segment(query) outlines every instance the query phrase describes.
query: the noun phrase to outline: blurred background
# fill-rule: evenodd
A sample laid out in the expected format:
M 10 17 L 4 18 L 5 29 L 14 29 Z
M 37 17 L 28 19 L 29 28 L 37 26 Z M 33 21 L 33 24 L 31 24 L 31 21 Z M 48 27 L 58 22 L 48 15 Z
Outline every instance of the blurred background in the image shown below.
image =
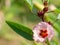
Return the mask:
M 0 25 L 2 25 L 0 30 L 0 45 L 36 45 L 37 44 L 37 45 L 43 45 L 41 43 L 39 44 L 39 43 L 36 43 L 32 41 L 29 41 L 16 33 L 5 23 L 5 20 L 9 20 L 10 21 L 16 22 L 23 25 L 26 26 L 32 29 L 36 24 L 39 23 L 41 19 L 38 16 L 36 16 L 36 12 L 37 12 L 37 10 L 36 7 L 33 8 L 33 13 L 29 10 L 27 3 L 25 2 L 25 0 L 0 0 L 0 21 L 1 22 Z M 55 31 L 55 37 L 54 37 L 55 43 L 52 40 L 51 45 L 53 45 L 53 43 L 54 43 L 54 45 L 56 45 L 58 41 L 58 44 L 60 45 L 60 43 L 59 43 L 60 41 L 59 41 L 60 40 L 60 33 L 58 33 Z M 54 4 L 57 8 L 60 8 L 60 0 L 50 0 L 49 3 Z M 42 4 L 42 0 L 38 0 L 38 1 L 37 0 L 33 0 L 36 1 Z M 57 22 L 57 23 L 60 23 L 60 21 Z M 53 17 L 55 19 L 56 17 Z M 55 14 L 52 14 L 55 15 Z M 33 13 L 35 13 L 33 14 Z M 50 14 L 51 15 L 51 13 Z M 59 29 L 60 30 L 60 29 Z M 53 42 L 53 43 L 52 43 Z M 35 43 L 35 44 L 34 43 Z

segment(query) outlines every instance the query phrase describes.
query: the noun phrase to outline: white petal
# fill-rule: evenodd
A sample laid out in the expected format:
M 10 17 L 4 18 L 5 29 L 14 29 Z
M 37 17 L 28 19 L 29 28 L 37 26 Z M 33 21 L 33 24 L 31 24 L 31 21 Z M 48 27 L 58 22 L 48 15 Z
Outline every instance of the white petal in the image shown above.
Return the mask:
M 48 39 L 51 40 L 54 35 L 54 30 L 52 26 L 50 25 L 49 24 L 47 28 L 48 32 Z
M 40 42 L 44 42 L 45 40 L 45 38 L 39 37 Z
M 38 42 L 44 42 L 45 40 L 46 39 L 39 36 L 37 36 L 39 35 L 35 33 L 33 36 L 33 39 Z
M 44 22 L 39 23 L 40 26 L 38 26 L 42 29 L 46 29 L 47 27 L 46 23 Z

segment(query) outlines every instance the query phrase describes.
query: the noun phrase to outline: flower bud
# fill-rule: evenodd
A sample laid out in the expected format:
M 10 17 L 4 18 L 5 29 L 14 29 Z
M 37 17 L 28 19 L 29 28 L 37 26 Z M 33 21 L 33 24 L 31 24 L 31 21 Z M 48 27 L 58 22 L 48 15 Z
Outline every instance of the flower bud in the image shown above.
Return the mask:
M 47 1 L 44 1 L 44 6 L 47 6 L 48 5 Z
M 37 13 L 39 17 L 40 17 L 44 16 L 44 12 L 42 11 L 40 11 Z
M 45 12 L 49 11 L 48 10 L 48 7 L 46 7 L 42 10 Z

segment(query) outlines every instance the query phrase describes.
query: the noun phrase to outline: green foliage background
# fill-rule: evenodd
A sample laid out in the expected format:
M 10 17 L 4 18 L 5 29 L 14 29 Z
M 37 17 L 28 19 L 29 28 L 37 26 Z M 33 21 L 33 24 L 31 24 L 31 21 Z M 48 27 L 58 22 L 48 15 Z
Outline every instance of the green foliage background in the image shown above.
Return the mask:
M 0 0 L 0 10 L 2 10 L 4 12 L 5 20 L 11 21 L 16 23 L 21 24 L 31 29 L 33 29 L 34 26 L 42 20 L 37 16 L 36 15 L 38 9 L 32 2 L 32 0 L 9 0 L 10 2 L 10 6 L 9 7 L 5 5 L 6 0 Z M 0 38 L 1 42 L 0 45 L 13 45 L 11 44 L 16 45 L 43 45 L 41 43 L 37 43 L 33 41 L 30 41 L 24 38 L 13 31 L 7 24 L 8 23 L 5 23 L 1 31 L 0 32 Z M 55 28 L 55 35 L 51 43 L 51 45 L 60 45 L 59 41 L 60 43 L 60 20 L 56 21 L 58 22 L 54 22 L 57 16 L 58 14 L 59 13 L 60 13 L 60 4 L 60 0 L 49 0 L 49 4 L 54 4 L 57 8 L 59 11 L 59 12 L 51 13 L 48 13 L 46 14 L 48 18 L 46 19 L 48 20 L 55 23 L 53 23 L 53 27 Z M 42 6 L 42 1 L 40 0 L 33 0 L 41 4 Z M 13 44 L 13 42 L 14 42 L 14 43 Z

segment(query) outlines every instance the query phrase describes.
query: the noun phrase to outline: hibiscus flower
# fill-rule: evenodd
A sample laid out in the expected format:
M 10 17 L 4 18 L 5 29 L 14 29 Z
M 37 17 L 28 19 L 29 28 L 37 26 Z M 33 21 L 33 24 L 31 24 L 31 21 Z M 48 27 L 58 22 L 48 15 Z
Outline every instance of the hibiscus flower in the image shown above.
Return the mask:
M 45 22 L 41 22 L 37 24 L 33 29 L 33 39 L 38 42 L 42 42 L 46 41 L 47 38 L 49 41 L 50 41 L 54 35 L 54 29 L 53 28 L 49 23 Z

